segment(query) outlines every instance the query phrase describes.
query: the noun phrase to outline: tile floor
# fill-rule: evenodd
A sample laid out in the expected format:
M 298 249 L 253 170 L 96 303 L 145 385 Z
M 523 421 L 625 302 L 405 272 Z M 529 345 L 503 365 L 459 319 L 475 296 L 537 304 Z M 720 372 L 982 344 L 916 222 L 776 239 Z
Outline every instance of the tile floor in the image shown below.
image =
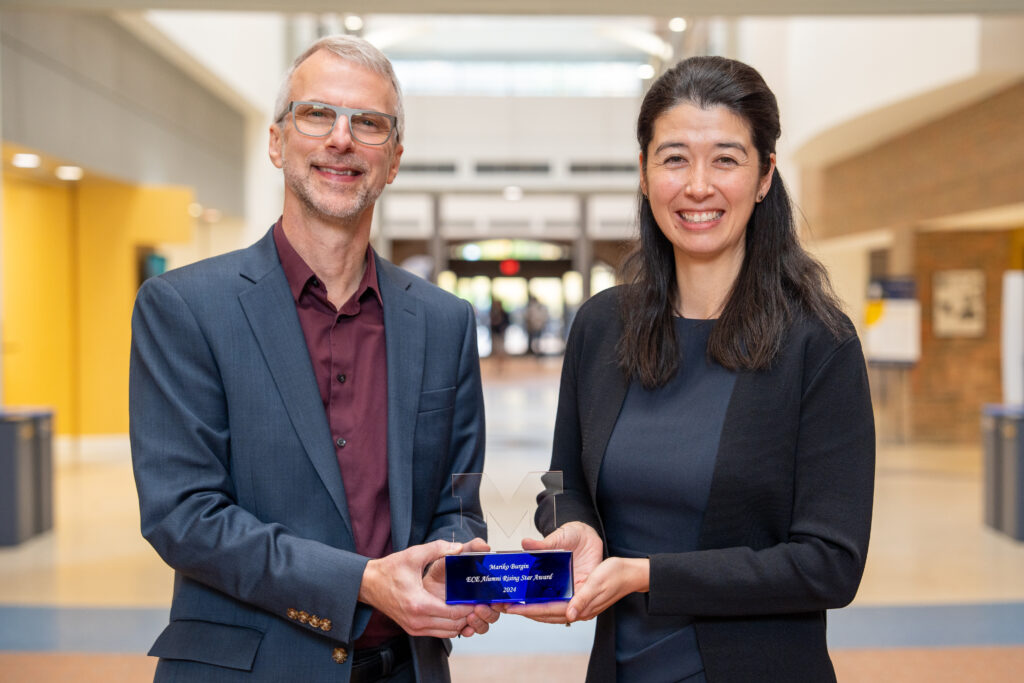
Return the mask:
M 876 680 L 867 672 L 927 661 L 945 676 L 983 660 L 996 667 L 993 677 L 941 678 L 945 680 L 1001 680 L 1000 673 L 1024 661 L 1024 545 L 985 527 L 982 520 L 981 446 L 884 446 L 879 449 L 875 517 L 867 571 L 854 605 L 831 614 L 829 635 L 842 681 Z M 145 680 L 152 668 L 141 656 L 166 621 L 172 573 L 139 535 L 137 505 L 127 453 L 111 452 L 108 458 L 60 462 L 56 470 L 56 530 L 12 548 L 0 548 L 0 680 L 39 680 L 40 658 L 50 655 L 43 680 L 62 678 L 64 669 L 78 666 L 60 654 L 87 653 L 98 667 L 103 655 L 131 654 L 130 662 L 114 659 L 112 672 L 128 666 L 125 680 Z M 488 472 L 495 481 L 510 481 L 522 472 L 546 468 L 556 402 L 558 361 L 508 360 L 500 371 L 484 364 L 488 426 Z M 515 681 L 542 670 L 560 680 L 581 680 L 593 626 L 552 627 L 506 618 L 486 637 L 456 641 L 452 669 L 456 680 Z M 508 663 L 500 677 L 495 674 L 495 658 Z

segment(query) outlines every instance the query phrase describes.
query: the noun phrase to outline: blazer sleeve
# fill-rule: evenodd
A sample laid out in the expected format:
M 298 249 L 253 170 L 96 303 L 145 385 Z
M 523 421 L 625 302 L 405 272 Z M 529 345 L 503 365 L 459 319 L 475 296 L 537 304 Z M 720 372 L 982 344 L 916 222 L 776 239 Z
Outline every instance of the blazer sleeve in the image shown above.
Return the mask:
M 863 572 L 870 530 L 874 475 L 874 430 L 867 375 L 859 342 L 855 336 L 836 346 L 819 366 L 803 368 L 808 378 L 804 380 L 794 455 L 792 517 L 784 542 L 758 550 L 741 545 L 684 553 L 651 556 L 649 612 L 658 615 L 734 616 L 815 611 L 844 606 L 853 599 Z
M 294 622 L 298 626 L 347 643 L 364 626 L 365 618 L 357 619 L 357 596 L 367 558 L 320 542 L 296 536 L 281 524 L 266 523 L 238 504 L 231 473 L 231 438 L 226 397 L 216 359 L 188 302 L 165 278 L 152 278 L 141 286 L 133 313 L 130 373 L 130 431 L 134 472 L 139 495 L 142 533 L 166 562 L 179 573 L 234 598 Z M 303 611 L 319 616 L 316 625 L 291 619 L 288 612 Z

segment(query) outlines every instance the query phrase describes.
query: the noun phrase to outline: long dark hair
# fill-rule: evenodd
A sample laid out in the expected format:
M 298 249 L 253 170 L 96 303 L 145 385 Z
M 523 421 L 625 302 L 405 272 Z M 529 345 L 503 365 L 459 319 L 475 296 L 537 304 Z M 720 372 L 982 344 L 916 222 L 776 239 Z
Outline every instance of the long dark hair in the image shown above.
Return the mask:
M 760 370 L 768 368 L 779 351 L 785 331 L 800 309 L 817 318 L 838 338 L 848 328 L 823 266 L 805 252 L 799 243 L 789 196 L 777 169 L 764 200 L 756 204 L 746 227 L 744 261 L 708 344 L 708 356 L 730 370 Z M 639 245 L 624 266 L 627 284 L 622 297 L 623 332 L 618 347 L 620 367 L 648 388 L 664 385 L 678 370 L 677 342 L 673 320 L 674 312 L 679 306 L 673 247 L 656 222 L 648 199 L 640 192 L 638 198 Z M 653 136 L 655 121 L 665 112 L 684 102 L 704 109 L 722 105 L 747 123 L 757 153 L 761 175 L 767 172 L 781 131 L 776 98 L 757 70 L 739 61 L 706 55 L 683 60 L 659 77 L 645 95 L 637 121 L 637 137 L 646 173 L 647 150 Z

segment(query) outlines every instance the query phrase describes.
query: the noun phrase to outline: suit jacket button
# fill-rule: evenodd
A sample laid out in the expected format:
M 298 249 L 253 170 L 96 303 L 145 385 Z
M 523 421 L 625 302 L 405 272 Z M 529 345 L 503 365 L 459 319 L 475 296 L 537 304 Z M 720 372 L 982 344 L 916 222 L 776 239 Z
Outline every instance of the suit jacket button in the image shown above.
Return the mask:
M 348 653 L 346 649 L 340 647 L 333 649 L 332 656 L 333 661 L 339 664 L 343 664 L 347 661 L 348 657 Z
M 309 621 L 309 614 L 303 610 L 298 613 L 298 621 L 305 624 Z
M 315 615 L 310 615 L 308 622 L 309 626 L 315 628 L 319 628 L 320 622 L 320 618 Z
M 299 614 L 297 610 L 293 608 L 288 608 L 287 612 L 287 616 L 289 619 L 296 620 Z
M 325 632 L 329 632 L 332 628 L 332 623 L 330 619 L 325 618 L 321 619 L 319 628 Z

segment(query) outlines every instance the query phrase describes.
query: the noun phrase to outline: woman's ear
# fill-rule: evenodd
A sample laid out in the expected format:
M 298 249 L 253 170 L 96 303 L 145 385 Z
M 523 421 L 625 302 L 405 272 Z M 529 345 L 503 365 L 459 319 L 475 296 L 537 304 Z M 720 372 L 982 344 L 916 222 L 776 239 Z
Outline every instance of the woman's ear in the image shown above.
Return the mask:
M 760 180 L 758 194 L 757 196 L 759 201 L 766 197 L 771 186 L 776 165 L 776 154 L 772 152 L 769 156 L 769 164 L 767 170 Z
M 642 194 L 646 197 L 648 196 L 647 182 L 644 155 L 641 151 L 639 155 L 638 162 L 640 181 L 640 186 Z

